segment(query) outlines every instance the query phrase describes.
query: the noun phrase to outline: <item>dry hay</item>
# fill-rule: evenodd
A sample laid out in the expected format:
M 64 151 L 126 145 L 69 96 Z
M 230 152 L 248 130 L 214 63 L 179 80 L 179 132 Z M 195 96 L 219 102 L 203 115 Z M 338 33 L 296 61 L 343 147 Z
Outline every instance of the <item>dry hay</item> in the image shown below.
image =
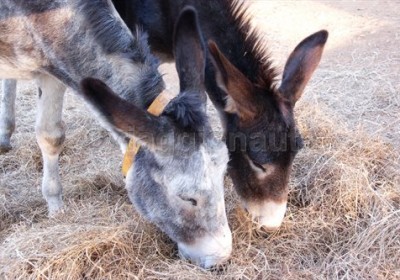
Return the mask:
M 85 108 L 69 92 L 66 104 L 66 119 L 68 127 L 66 147 L 61 157 L 61 169 L 65 190 L 66 212 L 53 219 L 47 219 L 45 204 L 40 194 L 41 158 L 33 133 L 33 98 L 29 88 L 18 99 L 18 129 L 13 139 L 14 150 L 0 157 L 0 227 L 0 278 L 5 279 L 237 279 L 282 279 L 319 278 L 358 279 L 399 279 L 400 242 L 398 236 L 400 228 L 399 152 L 382 140 L 371 137 L 359 129 L 346 127 L 346 123 L 329 115 L 321 103 L 317 106 L 304 102 L 298 107 L 298 123 L 307 144 L 296 159 L 292 177 L 289 207 L 283 226 L 277 233 L 269 234 L 257 231 L 240 206 L 228 178 L 226 182 L 227 209 L 234 239 L 233 254 L 228 264 L 216 270 L 206 271 L 178 258 L 176 246 L 162 233 L 142 219 L 133 209 L 127 198 L 118 166 L 122 157 L 106 132 L 87 116 Z
M 347 45 L 333 50 L 330 62 L 319 68 L 307 93 L 297 108 L 297 119 L 306 145 L 296 158 L 292 176 L 289 206 L 282 228 L 271 235 L 257 231 L 241 208 L 230 181 L 226 180 L 226 196 L 228 216 L 234 239 L 232 257 L 229 263 L 217 270 L 206 271 L 178 258 L 176 246 L 163 234 L 139 216 L 128 201 L 119 169 L 121 158 L 117 147 L 106 132 L 88 116 L 85 109 L 68 92 L 65 108 L 65 119 L 68 128 L 66 146 L 60 160 L 66 212 L 50 220 L 46 216 L 46 206 L 40 193 L 41 171 L 42 166 L 40 153 L 34 137 L 34 88 L 29 85 L 19 89 L 17 104 L 17 130 L 12 139 L 14 149 L 6 155 L 0 155 L 0 279 L 262 279 L 400 279 L 400 151 L 387 142 L 398 143 L 399 112 L 398 45 L 398 23 L 391 27 L 390 34 L 378 32 L 370 36 L 376 27 L 371 26 L 368 17 L 362 23 L 363 36 L 368 36 L 368 41 L 354 35 Z M 363 1 L 352 1 L 358 11 L 347 14 L 347 21 L 367 8 L 387 20 L 398 19 L 398 9 L 390 9 L 387 2 L 381 10 L 372 5 L 362 5 Z M 328 28 L 331 32 L 329 44 L 336 39 L 334 35 L 355 31 L 351 24 L 340 25 L 345 20 L 342 14 L 335 14 Z M 289 29 L 293 28 L 287 17 L 276 15 L 276 8 L 268 17 L 265 9 L 260 9 L 259 19 L 281 19 Z M 313 16 L 313 20 L 303 20 L 304 14 L 294 8 L 293 15 L 301 17 L 303 23 L 311 24 L 322 17 Z M 373 125 L 364 129 L 357 126 L 366 120 Z M 283 42 L 272 40 L 274 53 Z M 312 14 L 316 2 L 303 7 Z M 269 35 L 278 24 L 266 24 Z M 328 5 L 340 5 L 347 1 L 330 1 Z M 276 27 L 277 34 L 293 34 Z M 320 88 L 324 89 L 326 95 L 314 96 Z M 382 119 L 388 120 L 383 127 Z M 329 61 L 325 53 L 324 60 Z

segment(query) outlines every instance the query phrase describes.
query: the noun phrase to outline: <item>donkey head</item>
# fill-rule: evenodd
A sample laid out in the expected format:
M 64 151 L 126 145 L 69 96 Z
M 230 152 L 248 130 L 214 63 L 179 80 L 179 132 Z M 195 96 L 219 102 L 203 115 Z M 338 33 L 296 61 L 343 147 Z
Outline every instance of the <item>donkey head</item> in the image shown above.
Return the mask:
M 175 28 L 174 41 L 174 49 L 180 82 L 180 94 L 170 102 L 159 117 L 152 116 L 144 110 L 120 98 L 102 82 L 89 78 L 82 82 L 83 94 L 86 100 L 114 126 L 126 134 L 139 140 L 142 146 L 137 155 L 133 166 L 129 169 L 126 180 L 126 186 L 131 200 L 138 210 L 142 214 L 178 243 L 178 247 L 181 255 L 204 267 L 209 267 L 224 261 L 231 254 L 232 238 L 225 211 L 223 182 L 228 160 L 228 152 L 225 144 L 214 137 L 207 119 L 205 109 L 206 96 L 204 88 L 205 50 L 203 39 L 198 27 L 197 16 L 193 8 L 186 8 L 182 12 Z
M 302 141 L 296 127 L 293 115 L 293 110 L 296 102 L 301 96 L 306 85 L 319 62 L 328 36 L 327 31 L 320 31 L 306 38 L 297 46 L 288 59 L 285 67 L 280 88 L 266 89 L 252 82 L 225 57 L 214 42 L 210 41 L 209 48 L 216 69 L 218 86 L 227 94 L 225 110 L 232 122 L 228 125 L 227 143 L 230 154 L 229 172 L 234 182 L 236 189 L 241 197 L 245 208 L 249 211 L 255 221 L 267 230 L 273 230 L 281 225 L 286 209 L 288 189 L 288 183 L 291 166 L 296 153 L 302 147 Z

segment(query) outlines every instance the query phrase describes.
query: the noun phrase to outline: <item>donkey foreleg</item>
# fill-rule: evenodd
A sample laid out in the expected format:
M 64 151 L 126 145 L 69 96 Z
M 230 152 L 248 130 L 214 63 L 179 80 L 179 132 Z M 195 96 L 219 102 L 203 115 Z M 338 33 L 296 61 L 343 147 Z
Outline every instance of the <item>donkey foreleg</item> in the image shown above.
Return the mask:
M 37 81 L 39 87 L 38 102 L 38 106 L 36 122 L 36 138 L 42 153 L 43 161 L 43 170 L 42 193 L 47 202 L 48 206 L 49 215 L 52 216 L 61 209 L 63 205 L 62 198 L 62 187 L 59 172 L 59 165 L 58 161 L 59 155 L 62 151 L 65 138 L 65 128 L 62 119 L 63 98 L 66 88 L 62 83 L 49 76 L 42 75 Z
M 15 127 L 15 109 L 16 87 L 16 80 L 2 80 L 2 96 L 0 106 L 0 154 L 7 152 L 12 148 L 10 141 L 11 136 L 14 131 Z

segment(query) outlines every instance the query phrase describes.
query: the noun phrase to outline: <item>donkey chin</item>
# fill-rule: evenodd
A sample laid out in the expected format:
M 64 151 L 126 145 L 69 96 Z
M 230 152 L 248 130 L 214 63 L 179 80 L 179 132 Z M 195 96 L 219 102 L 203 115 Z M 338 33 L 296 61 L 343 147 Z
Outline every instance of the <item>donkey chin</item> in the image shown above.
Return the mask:
M 230 230 L 228 226 L 225 226 L 215 234 L 208 234 L 200 238 L 189 244 L 185 243 L 178 243 L 178 247 L 180 256 L 185 259 L 188 259 L 197 265 L 207 269 L 220 265 L 226 262 L 229 258 L 231 254 L 232 250 L 232 235 Z

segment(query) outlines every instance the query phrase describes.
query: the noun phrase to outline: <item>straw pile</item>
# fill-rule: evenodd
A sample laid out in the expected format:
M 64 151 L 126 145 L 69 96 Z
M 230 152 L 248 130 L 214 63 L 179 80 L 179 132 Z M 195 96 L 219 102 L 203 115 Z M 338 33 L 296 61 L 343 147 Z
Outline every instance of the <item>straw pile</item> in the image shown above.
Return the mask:
M 400 95 L 399 64 L 398 3 L 391 1 L 379 6 L 361 1 L 311 1 L 312 5 L 297 4 L 312 15 L 312 21 L 297 8 L 291 8 L 295 2 L 275 1 L 253 1 L 258 3 L 259 19 L 263 21 L 274 19 L 277 23 L 268 23 L 268 34 L 283 34 L 297 41 L 297 32 L 289 33 L 298 23 L 287 24 L 287 20 L 299 18 L 300 23 L 315 31 L 325 24 L 331 33 L 328 44 L 337 46 L 324 54 L 323 61 L 297 108 L 296 114 L 299 127 L 305 141 L 305 147 L 296 157 L 291 178 L 289 205 L 281 230 L 271 234 L 257 231 L 243 210 L 228 178 L 225 193 L 228 218 L 233 234 L 233 254 L 228 264 L 208 272 L 178 258 L 176 246 L 161 232 L 138 215 L 127 198 L 120 169 L 121 155 L 116 144 L 91 116 L 72 92 L 66 94 L 64 119 L 68 128 L 65 148 L 60 159 L 60 167 L 64 190 L 65 212 L 52 219 L 47 218 L 46 206 L 40 192 L 42 160 L 34 135 L 35 98 L 36 90 L 31 83 L 19 83 L 17 106 L 17 130 L 12 139 L 14 149 L 5 155 L 0 155 L 0 279 L 346 279 L 400 279 L 400 156 L 399 145 Z M 282 45 L 280 40 L 271 40 L 274 54 Z M 219 134 L 218 120 L 213 110 L 213 121 Z M 176 78 L 167 80 L 168 85 L 178 85 Z M 293 45 L 283 50 L 285 59 Z M 263 8 L 267 4 L 277 6 Z
M 67 94 L 65 121 L 68 127 L 66 146 L 60 160 L 66 211 L 53 219 L 46 218 L 46 207 L 40 193 L 41 171 L 42 166 L 40 153 L 34 137 L 34 88 L 29 84 L 20 84 L 17 131 L 13 137 L 14 150 L 0 157 L 0 278 L 5 279 L 238 279 L 313 279 L 327 278 L 350 279 L 399 279 L 400 241 L 398 236 L 400 228 L 399 152 L 383 140 L 371 137 L 360 130 L 347 127 L 346 123 L 327 114 L 322 103 L 316 106 L 304 100 L 297 109 L 298 122 L 306 145 L 296 159 L 293 170 L 289 206 L 283 226 L 277 233 L 269 234 L 257 231 L 240 206 L 229 179 L 226 180 L 226 196 L 228 216 L 234 239 L 233 254 L 229 263 L 218 269 L 206 271 L 178 258 L 176 246 L 164 235 L 137 214 L 127 198 L 119 168 L 121 156 L 116 145 L 104 130 L 87 114 L 87 110 L 71 92 Z

